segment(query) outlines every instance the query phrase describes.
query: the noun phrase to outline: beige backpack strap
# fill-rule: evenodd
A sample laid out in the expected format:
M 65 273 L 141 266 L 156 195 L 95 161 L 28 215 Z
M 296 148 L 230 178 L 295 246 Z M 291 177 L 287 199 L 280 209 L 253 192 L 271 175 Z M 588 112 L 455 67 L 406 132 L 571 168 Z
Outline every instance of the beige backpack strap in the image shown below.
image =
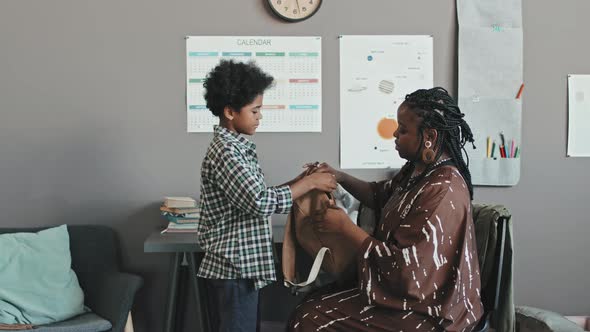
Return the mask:
M 306 195 L 294 202 L 292 210 L 287 219 L 283 241 L 282 266 L 285 287 L 298 289 L 312 284 L 316 279 L 321 269 L 326 253 L 331 250 L 326 247 L 321 247 L 317 252 L 306 281 L 300 283 L 296 279 L 296 256 L 297 248 L 300 244 L 297 241 L 298 236 L 302 236 L 302 233 L 296 234 L 296 226 L 302 226 L 297 224 L 296 216 L 301 217 L 308 217 L 318 209 L 325 207 L 321 206 L 316 206 L 320 201 L 316 199 L 317 195 L 324 195 L 324 193 L 317 192 Z M 321 246 L 321 242 L 317 241 L 314 247 L 317 248 Z M 332 200 L 332 196 L 328 193 L 327 199 Z
M 293 220 L 293 214 L 292 212 L 288 214 L 286 223 L 282 248 L 282 269 L 284 280 L 294 280 L 295 278 L 296 247 Z
M 284 286 L 287 287 L 295 287 L 300 288 L 309 285 L 315 281 L 320 271 L 325 254 L 330 251 L 329 248 L 323 247 L 319 251 L 315 258 L 309 274 L 307 279 L 305 282 L 297 283 L 292 279 L 288 279 L 285 275 Z

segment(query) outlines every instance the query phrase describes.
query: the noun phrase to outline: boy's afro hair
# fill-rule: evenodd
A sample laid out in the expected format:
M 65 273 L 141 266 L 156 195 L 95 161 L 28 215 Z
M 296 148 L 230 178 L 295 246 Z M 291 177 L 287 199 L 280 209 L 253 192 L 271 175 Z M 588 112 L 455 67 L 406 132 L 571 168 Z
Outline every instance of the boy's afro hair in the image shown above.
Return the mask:
M 225 107 L 228 106 L 239 112 L 241 108 L 250 103 L 259 95 L 263 93 L 273 82 L 273 77 L 263 72 L 257 65 L 252 62 L 248 63 L 238 62 L 231 60 L 222 60 L 207 76 L 203 85 L 206 91 L 204 96 L 207 108 L 216 116 L 221 116 Z

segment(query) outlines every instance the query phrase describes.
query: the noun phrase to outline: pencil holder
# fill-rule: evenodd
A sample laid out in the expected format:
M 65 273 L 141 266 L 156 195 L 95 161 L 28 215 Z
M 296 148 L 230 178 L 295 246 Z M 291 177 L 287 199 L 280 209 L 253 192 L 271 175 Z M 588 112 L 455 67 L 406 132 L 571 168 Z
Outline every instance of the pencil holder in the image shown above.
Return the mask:
M 517 184 L 520 178 L 520 158 L 475 158 L 470 160 L 469 167 L 472 177 L 477 177 L 479 180 L 478 185 L 498 186 L 512 186 Z

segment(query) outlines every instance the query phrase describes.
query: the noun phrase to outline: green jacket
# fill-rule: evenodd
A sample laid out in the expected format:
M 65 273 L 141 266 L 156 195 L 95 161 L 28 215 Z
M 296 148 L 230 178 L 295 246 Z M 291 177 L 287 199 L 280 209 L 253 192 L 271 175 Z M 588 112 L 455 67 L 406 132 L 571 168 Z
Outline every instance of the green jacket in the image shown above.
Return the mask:
M 496 276 L 494 269 L 494 259 L 499 238 L 502 234 L 498 234 L 498 221 L 503 217 L 506 221 L 506 234 L 500 290 L 498 301 L 498 309 L 493 312 L 491 319 L 491 326 L 498 332 L 515 332 L 515 310 L 513 296 L 513 248 L 511 214 L 506 208 L 500 205 L 495 205 L 473 204 L 473 215 L 480 268 L 480 273 L 482 289 L 482 298 L 486 311 L 493 308 L 493 296 L 495 296 Z

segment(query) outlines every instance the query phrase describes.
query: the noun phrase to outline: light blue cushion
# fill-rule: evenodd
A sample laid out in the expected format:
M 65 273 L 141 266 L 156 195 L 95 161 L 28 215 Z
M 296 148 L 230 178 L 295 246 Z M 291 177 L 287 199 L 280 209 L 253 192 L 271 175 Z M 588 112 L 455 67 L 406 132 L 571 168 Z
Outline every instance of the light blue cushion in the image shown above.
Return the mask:
M 16 233 L 0 235 L 0 300 L 0 323 L 9 324 L 28 324 L 41 325 L 65 320 L 84 313 L 84 295 L 77 278 L 71 267 L 71 258 L 69 244 L 69 234 L 65 225 L 33 233 Z
M 38 332 L 100 332 L 109 330 L 113 327 L 110 322 L 93 313 L 87 313 L 75 317 L 66 321 L 54 323 L 37 327 L 31 331 Z
M 112 326 L 110 322 L 93 313 L 86 313 L 62 322 L 52 323 L 47 325 L 35 326 L 35 328 L 26 330 L 21 330 L 18 332 L 26 332 L 30 331 L 39 332 L 101 332 L 110 330 Z

